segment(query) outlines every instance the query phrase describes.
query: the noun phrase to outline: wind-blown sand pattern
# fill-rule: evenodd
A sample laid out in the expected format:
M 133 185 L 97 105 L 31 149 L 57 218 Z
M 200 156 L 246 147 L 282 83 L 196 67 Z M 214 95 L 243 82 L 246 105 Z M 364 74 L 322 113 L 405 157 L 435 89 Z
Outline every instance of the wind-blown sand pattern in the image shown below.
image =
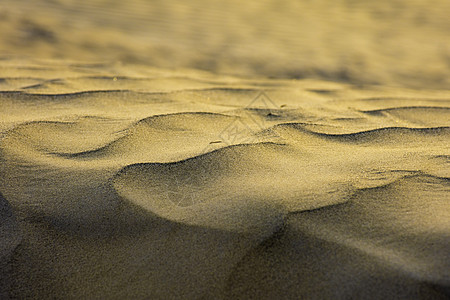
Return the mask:
M 331 0 L 302 1 L 284 0 L 227 1 L 213 0 L 127 0 L 3 0 L 0 9 L 0 55 L 26 56 L 33 58 L 65 58 L 78 65 L 80 59 L 98 62 L 120 61 L 125 63 L 144 64 L 165 68 L 193 68 L 241 76 L 264 76 L 280 78 L 313 78 L 362 84 L 384 84 L 422 88 L 448 89 L 450 85 L 450 59 L 449 18 L 450 4 L 449 0 L 379 0 L 375 1 Z M 97 82 L 87 78 L 77 83 L 87 86 Z M 32 78 L 22 78 L 22 82 L 33 84 Z M 46 84 L 59 85 L 57 80 Z
M 450 299 L 450 0 L 402 0 L 353 1 L 349 0 L 225 0 L 1 0 L 0 5 L 0 299 L 442 299 Z
M 107 64 L 70 64 L 65 61 L 19 60 L 3 60 L 0 99 L 0 216 L 1 298 L 197 299 L 276 298 L 356 298 L 441 299 L 449 298 L 450 274 L 450 211 L 449 207 L 450 147 L 450 92 L 446 90 L 421 90 L 375 86 L 363 86 L 314 80 L 246 79 L 191 70 L 175 71 L 139 66 Z

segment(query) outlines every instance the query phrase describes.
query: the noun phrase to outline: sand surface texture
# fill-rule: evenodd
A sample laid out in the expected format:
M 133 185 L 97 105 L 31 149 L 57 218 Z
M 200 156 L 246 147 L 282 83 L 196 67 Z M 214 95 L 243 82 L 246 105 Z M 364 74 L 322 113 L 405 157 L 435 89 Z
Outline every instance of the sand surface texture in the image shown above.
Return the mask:
M 393 297 L 405 299 L 445 298 L 450 284 L 449 243 L 450 232 L 449 185 L 450 92 L 350 85 L 313 80 L 258 80 L 216 75 L 201 71 L 170 71 L 134 65 L 108 64 L 78 64 L 62 61 L 9 59 L 2 61 L 0 89 L 0 178 L 1 296 L 6 297 L 121 299 L 126 298 L 168 299 L 233 298 L 376 298 Z
M 0 0 L 0 299 L 421 299 L 450 299 L 450 0 L 299 0 L 170 0 Z
M 146 64 L 166 68 L 188 67 L 235 75 L 276 77 L 281 78 L 313 78 L 369 84 L 384 84 L 422 88 L 450 89 L 450 0 L 328 0 L 188 0 L 2 0 L 0 7 L 0 55 L 14 55 L 31 57 L 75 59 Z

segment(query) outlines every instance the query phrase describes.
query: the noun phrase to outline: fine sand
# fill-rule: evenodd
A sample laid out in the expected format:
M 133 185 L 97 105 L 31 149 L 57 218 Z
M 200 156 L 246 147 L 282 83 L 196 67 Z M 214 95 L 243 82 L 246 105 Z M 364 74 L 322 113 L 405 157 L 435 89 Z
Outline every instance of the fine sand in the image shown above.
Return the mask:
M 0 7 L 0 56 L 13 56 L 35 58 L 59 58 L 99 62 L 120 61 L 124 63 L 144 64 L 165 68 L 191 68 L 207 70 L 217 73 L 244 76 L 260 76 L 295 79 L 312 78 L 363 84 L 384 84 L 429 89 L 448 89 L 450 85 L 450 0 L 335 0 L 141 0 L 2 0 Z
M 0 0 L 0 299 L 450 299 L 450 1 L 446 0 L 313 0 L 126 0 Z
M 0 82 L 0 268 L 0 298 L 147 299 L 248 299 L 348 298 L 443 299 L 449 296 L 450 274 L 450 214 L 449 205 L 450 147 L 450 91 L 363 86 L 314 80 L 246 79 L 190 70 L 171 71 L 135 65 L 75 63 L 57 60 L 6 60 L 1 61 L 2 78 Z

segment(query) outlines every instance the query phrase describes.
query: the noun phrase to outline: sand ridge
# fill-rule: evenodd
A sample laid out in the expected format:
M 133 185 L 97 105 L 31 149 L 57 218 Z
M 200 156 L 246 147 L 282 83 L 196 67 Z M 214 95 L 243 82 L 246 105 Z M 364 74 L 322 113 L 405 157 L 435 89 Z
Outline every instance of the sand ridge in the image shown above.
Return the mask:
M 450 118 L 450 92 L 359 86 L 311 80 L 259 80 L 215 75 L 193 70 L 177 71 L 122 65 L 101 64 L 84 69 L 59 61 L 35 61 L 17 66 L 10 60 L 0 94 L 0 185 L 2 212 L 1 234 L 9 241 L 1 253 L 10 268 L 0 287 L 14 297 L 100 297 L 177 298 L 269 296 L 277 292 L 292 296 L 331 296 L 339 285 L 340 297 L 401 295 L 405 299 L 431 295 L 444 298 L 449 281 L 448 254 L 449 222 L 448 197 Z M 26 78 L 24 68 L 34 68 L 54 77 Z

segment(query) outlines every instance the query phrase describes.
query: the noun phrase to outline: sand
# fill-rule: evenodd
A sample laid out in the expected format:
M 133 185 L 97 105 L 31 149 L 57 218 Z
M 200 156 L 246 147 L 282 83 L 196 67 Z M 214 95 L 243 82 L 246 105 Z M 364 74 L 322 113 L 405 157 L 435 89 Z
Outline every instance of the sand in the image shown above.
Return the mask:
M 313 78 L 361 84 L 384 84 L 422 88 L 447 89 L 450 85 L 450 57 L 449 20 L 450 2 L 446 0 L 382 0 L 375 1 L 329 0 L 302 1 L 282 0 L 227 1 L 215 0 L 150 0 L 3 0 L 0 9 L 0 56 L 13 56 L 35 58 L 62 58 L 76 61 L 87 60 L 97 63 L 113 61 L 126 63 L 143 64 L 165 68 L 193 68 L 241 76 L 260 76 L 282 78 Z
M 450 295 L 450 76 L 447 1 L 381 1 L 377 2 L 325 1 L 193 1 L 188 5 L 181 1 L 23 1 L 7 1 L 0 9 L 0 254 L 0 299 L 448 299 Z
M 5 76 L 0 95 L 1 114 L 0 167 L 2 263 L 2 294 L 14 298 L 277 298 L 349 298 L 443 298 L 448 297 L 450 213 L 448 201 L 449 185 L 450 92 L 357 86 L 312 80 L 253 80 L 216 75 L 199 71 L 171 71 L 133 66 L 75 66 L 59 61 L 28 62 L 10 60 L 2 62 Z M 39 70 L 31 86 L 17 88 L 17 82 L 26 81 L 27 67 Z M 59 74 L 57 84 L 38 75 Z

